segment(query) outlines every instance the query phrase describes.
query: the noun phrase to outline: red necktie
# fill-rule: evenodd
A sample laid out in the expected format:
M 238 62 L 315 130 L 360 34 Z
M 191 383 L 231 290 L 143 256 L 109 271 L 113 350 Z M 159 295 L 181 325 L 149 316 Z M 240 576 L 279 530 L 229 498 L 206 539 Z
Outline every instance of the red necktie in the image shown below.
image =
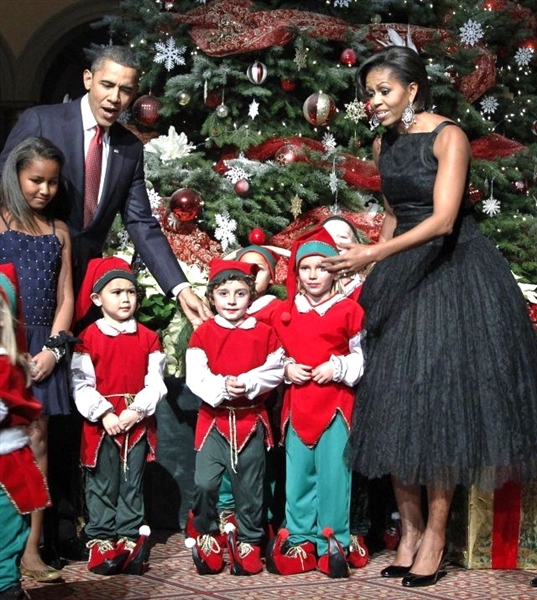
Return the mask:
M 97 210 L 99 189 L 101 177 L 102 159 L 102 142 L 103 128 L 97 124 L 95 134 L 90 143 L 85 163 L 85 177 L 84 200 L 84 227 L 87 227 L 92 221 Z

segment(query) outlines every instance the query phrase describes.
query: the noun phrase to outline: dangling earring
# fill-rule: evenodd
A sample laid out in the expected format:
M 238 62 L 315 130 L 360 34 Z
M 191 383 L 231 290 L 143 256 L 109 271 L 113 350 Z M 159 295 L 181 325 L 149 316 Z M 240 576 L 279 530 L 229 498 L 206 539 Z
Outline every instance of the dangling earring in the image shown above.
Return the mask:
M 415 111 L 413 107 L 413 103 L 409 101 L 409 105 L 405 109 L 402 115 L 401 120 L 406 130 L 408 131 L 412 125 L 416 123 L 415 115 Z
M 369 122 L 370 126 L 370 129 L 373 130 L 377 128 L 380 124 L 380 122 L 375 113 L 373 115 Z

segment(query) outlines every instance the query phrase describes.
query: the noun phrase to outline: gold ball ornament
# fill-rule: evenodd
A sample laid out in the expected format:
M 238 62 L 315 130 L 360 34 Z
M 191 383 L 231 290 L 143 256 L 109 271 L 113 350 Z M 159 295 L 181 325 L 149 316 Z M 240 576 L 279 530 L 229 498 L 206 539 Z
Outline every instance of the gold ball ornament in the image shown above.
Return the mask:
M 320 91 L 320 92 L 310 95 L 303 104 L 303 112 L 304 116 L 309 123 L 315 126 L 322 126 L 328 124 L 336 109 L 335 103 L 330 96 Z
M 188 105 L 191 100 L 191 95 L 186 91 L 180 91 L 177 97 L 178 101 L 181 106 L 185 106 Z

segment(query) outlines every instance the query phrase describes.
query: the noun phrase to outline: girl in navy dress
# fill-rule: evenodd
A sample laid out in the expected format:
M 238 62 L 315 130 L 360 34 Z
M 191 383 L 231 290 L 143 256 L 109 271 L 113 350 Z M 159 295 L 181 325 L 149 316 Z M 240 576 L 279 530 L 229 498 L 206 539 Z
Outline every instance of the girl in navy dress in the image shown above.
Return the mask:
M 63 156 L 60 150 L 47 139 L 32 137 L 23 141 L 12 150 L 4 166 L 0 190 L 0 263 L 14 263 L 19 277 L 26 330 L 26 337 L 32 372 L 32 393 L 42 405 L 43 413 L 31 428 L 30 441 L 38 463 L 43 472 L 47 473 L 47 432 L 49 415 L 69 415 L 70 409 L 67 366 L 64 356 L 66 347 L 61 343 L 71 326 L 74 305 L 71 270 L 71 241 L 66 224 L 51 217 L 54 212 L 54 199 L 59 189 Z M 57 581 L 61 576 L 60 572 L 47 566 L 38 554 L 43 520 L 43 511 L 32 514 L 31 530 L 21 564 L 22 574 L 43 582 Z

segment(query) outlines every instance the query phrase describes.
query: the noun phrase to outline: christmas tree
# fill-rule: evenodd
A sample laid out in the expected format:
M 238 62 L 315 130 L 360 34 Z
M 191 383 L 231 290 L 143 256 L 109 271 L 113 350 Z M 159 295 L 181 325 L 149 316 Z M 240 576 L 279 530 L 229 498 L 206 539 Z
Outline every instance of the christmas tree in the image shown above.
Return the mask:
M 141 94 L 125 121 L 146 143 L 146 175 L 156 213 L 172 241 L 178 238 L 183 260 L 202 266 L 206 258 L 252 241 L 270 243 L 298 221 L 303 224 L 317 207 L 371 214 L 382 209 L 378 174 L 371 160 L 371 144 L 378 132 L 370 127 L 367 104 L 356 95 L 355 72 L 364 57 L 386 44 L 412 45 L 426 61 L 437 111 L 461 124 L 470 139 L 474 156 L 470 180 L 470 195 L 484 233 L 501 249 L 532 303 L 537 277 L 537 144 L 537 20 L 532 10 L 535 0 L 489 0 L 481 1 L 333 0 L 302 2 L 235 0 L 123 0 L 119 14 L 102 20 L 114 43 L 127 43 L 134 49 L 142 65 Z M 189 261 L 183 250 L 194 235 L 199 252 Z

